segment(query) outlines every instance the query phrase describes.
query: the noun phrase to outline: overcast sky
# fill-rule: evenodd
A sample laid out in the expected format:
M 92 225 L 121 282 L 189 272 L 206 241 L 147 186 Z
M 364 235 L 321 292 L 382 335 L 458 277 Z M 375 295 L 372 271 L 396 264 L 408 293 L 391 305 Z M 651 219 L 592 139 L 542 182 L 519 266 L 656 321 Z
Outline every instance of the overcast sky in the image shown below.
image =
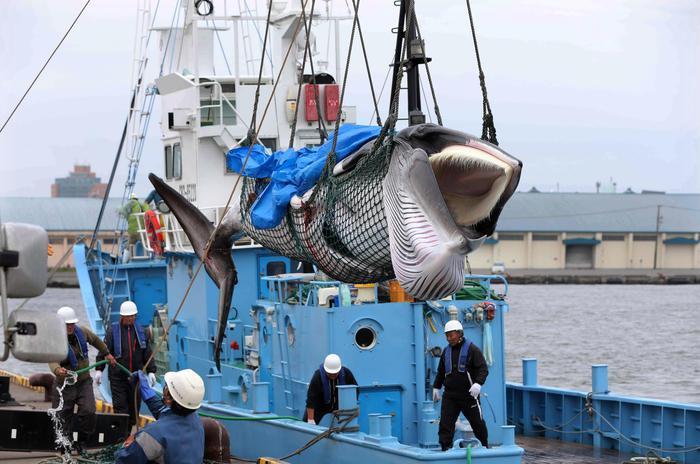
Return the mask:
M 524 162 L 520 191 L 535 186 L 542 191 L 595 191 L 595 183 L 613 178 L 620 191 L 628 188 L 700 193 L 700 3 L 696 0 L 472 0 L 480 50 L 501 147 Z M 0 135 L 0 196 L 49 196 L 53 178 L 66 176 L 74 163 L 88 163 L 106 181 L 116 152 L 129 101 L 136 12 L 136 0 L 93 0 L 8 126 Z M 481 98 L 464 0 L 417 0 L 417 8 L 441 110 L 446 126 L 476 134 L 481 133 Z M 0 87 L 0 125 L 6 118 L 80 9 L 83 0 L 0 2 L 0 66 L 3 83 Z M 392 0 L 361 0 L 361 19 L 375 86 L 381 87 L 395 45 L 391 30 L 397 10 Z M 358 122 L 370 122 L 371 102 L 359 47 L 354 49 L 346 101 L 358 106 Z M 163 173 L 158 125 L 152 123 L 136 190 L 139 194 L 150 191 L 144 180 L 147 172 Z M 175 1 L 162 1 L 156 23 L 169 23 Z M 120 195 L 126 174 L 121 170 L 111 195 Z

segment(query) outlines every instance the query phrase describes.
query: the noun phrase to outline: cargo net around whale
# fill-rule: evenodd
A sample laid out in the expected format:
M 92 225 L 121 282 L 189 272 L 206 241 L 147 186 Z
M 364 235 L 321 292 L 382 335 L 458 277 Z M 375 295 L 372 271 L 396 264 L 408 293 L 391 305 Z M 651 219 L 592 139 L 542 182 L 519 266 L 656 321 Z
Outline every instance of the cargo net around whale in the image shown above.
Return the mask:
M 269 183 L 269 179 L 244 178 L 241 196 L 241 208 L 244 228 L 247 235 L 265 247 L 291 258 L 315 264 L 333 279 L 350 283 L 373 283 L 393 278 L 387 223 L 383 202 L 383 180 L 388 170 L 393 144 L 390 137 L 386 137 L 381 145 L 362 157 L 351 171 L 336 176 L 324 173 L 316 184 L 312 195 L 300 208 L 288 207 L 286 215 L 280 224 L 270 229 L 258 229 L 253 226 L 251 220 L 251 209 L 257 197 Z M 328 172 L 332 172 L 332 167 L 327 166 Z

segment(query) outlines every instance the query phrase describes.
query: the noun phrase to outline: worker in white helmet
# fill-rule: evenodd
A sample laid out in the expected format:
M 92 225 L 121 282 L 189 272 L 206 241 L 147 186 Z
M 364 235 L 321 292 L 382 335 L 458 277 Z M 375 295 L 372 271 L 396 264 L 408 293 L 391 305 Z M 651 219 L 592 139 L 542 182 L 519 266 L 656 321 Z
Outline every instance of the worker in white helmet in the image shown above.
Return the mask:
M 202 463 L 204 458 L 204 428 L 196 411 L 200 406 L 205 394 L 204 382 L 198 374 L 189 368 L 176 372 L 169 372 L 164 375 L 165 386 L 162 401 L 150 386 L 147 377 L 141 370 L 134 374 L 138 381 L 140 393 L 152 414 L 157 420 L 126 440 L 123 447 L 115 454 L 115 463 L 124 464 L 145 464 L 151 462 L 174 464 Z
M 307 392 L 306 411 L 304 415 L 304 420 L 313 424 L 318 424 L 324 415 L 338 409 L 338 398 L 337 385 L 359 385 L 349 368 L 342 366 L 340 357 L 336 354 L 328 354 L 319 368 L 315 372 L 311 378 Z
M 86 327 L 78 325 L 79 320 L 73 308 L 65 306 L 56 312 L 66 325 L 68 337 L 68 350 L 66 358 L 59 363 L 50 363 L 49 366 L 55 377 L 53 388 L 54 392 L 52 402 L 54 408 L 58 407 L 59 399 L 56 389 L 62 386 L 70 373 L 89 366 L 88 344 L 99 350 L 99 355 L 107 359 L 114 365 L 116 360 L 110 353 L 108 348 L 99 337 Z M 92 380 L 89 370 L 78 375 L 76 383 L 67 385 L 63 391 L 63 409 L 59 412 L 59 416 L 63 423 L 63 431 L 66 437 L 72 437 L 72 421 L 75 405 L 78 406 L 77 417 L 78 441 L 74 447 L 80 449 L 93 432 L 96 424 L 96 408 Z
M 441 400 L 440 389 L 444 386 L 444 394 L 442 398 L 439 432 L 439 441 L 443 451 L 452 447 L 456 421 L 461 411 L 469 422 L 476 437 L 484 447 L 488 447 L 488 431 L 482 415 L 479 400 L 480 390 L 488 375 L 488 367 L 485 359 L 480 349 L 473 343 L 464 337 L 462 324 L 456 320 L 450 320 L 445 325 L 444 331 L 449 345 L 444 348 L 441 356 L 436 377 L 433 386 L 433 402 Z
M 124 301 L 120 307 L 120 320 L 111 324 L 105 335 L 105 343 L 118 362 L 132 372 L 144 369 L 145 363 L 151 358 L 150 339 L 150 331 L 139 324 L 136 320 L 138 313 L 137 305 L 131 301 Z M 113 404 L 115 412 L 129 414 L 129 423 L 131 427 L 136 424 L 141 403 L 141 399 L 134 385 L 130 380 L 129 375 L 120 369 L 109 369 L 109 378 Z M 145 368 L 150 385 L 153 386 L 156 382 L 156 363 L 152 360 Z M 100 384 L 104 365 L 97 368 L 96 381 Z M 98 355 L 98 360 L 102 359 Z

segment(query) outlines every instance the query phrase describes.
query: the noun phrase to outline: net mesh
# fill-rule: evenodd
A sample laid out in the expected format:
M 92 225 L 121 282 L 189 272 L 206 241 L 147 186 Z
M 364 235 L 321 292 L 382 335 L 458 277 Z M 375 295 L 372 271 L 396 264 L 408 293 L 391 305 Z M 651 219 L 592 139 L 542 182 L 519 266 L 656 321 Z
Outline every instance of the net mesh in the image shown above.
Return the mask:
M 280 224 L 270 229 L 257 229 L 251 223 L 251 209 L 256 199 L 270 181 L 245 177 L 241 197 L 241 206 L 245 232 L 258 243 L 272 250 L 297 260 L 314 263 L 333 279 L 353 283 L 372 283 L 393 278 L 386 216 L 383 203 L 383 180 L 387 172 L 393 145 L 391 137 L 380 137 L 362 147 L 367 152 L 360 156 L 353 170 L 336 176 L 328 174 L 332 169 L 334 157 L 329 157 L 324 173 L 317 183 L 311 196 L 300 208 L 288 207 L 287 214 Z

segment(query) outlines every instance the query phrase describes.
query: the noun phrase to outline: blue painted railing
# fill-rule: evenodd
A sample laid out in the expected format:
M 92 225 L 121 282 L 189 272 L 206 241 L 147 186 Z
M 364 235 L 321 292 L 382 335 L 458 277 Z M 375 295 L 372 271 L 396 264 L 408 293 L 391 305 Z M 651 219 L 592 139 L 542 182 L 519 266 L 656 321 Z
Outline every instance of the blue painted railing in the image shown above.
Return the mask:
M 608 391 L 607 365 L 592 365 L 592 392 L 584 392 L 537 385 L 537 361 L 533 359 L 523 359 L 523 384 L 507 383 L 506 392 L 508 423 L 516 426 L 516 433 L 591 445 L 597 448 L 617 450 L 626 455 L 646 456 L 650 451 L 686 464 L 700 464 L 700 405 L 661 401 L 613 394 Z

